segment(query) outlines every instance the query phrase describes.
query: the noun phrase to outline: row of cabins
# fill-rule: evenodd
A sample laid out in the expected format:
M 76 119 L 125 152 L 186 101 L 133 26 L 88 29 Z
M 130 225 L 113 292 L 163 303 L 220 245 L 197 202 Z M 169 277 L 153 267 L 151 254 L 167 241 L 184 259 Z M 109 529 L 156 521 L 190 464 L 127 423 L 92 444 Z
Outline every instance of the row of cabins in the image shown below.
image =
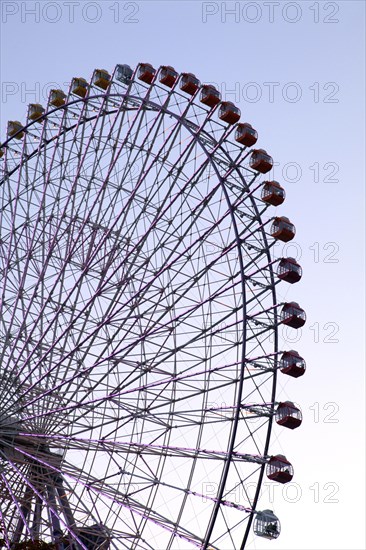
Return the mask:
M 235 124 L 239 121 L 241 114 L 240 109 L 231 102 L 227 101 L 221 102 L 221 94 L 213 85 L 201 85 L 200 81 L 191 73 L 184 73 L 180 75 L 171 66 L 163 66 L 160 70 L 158 82 L 172 88 L 180 76 L 180 90 L 193 96 L 200 87 L 200 102 L 212 108 L 219 104 L 219 118 L 230 125 Z M 247 147 L 251 147 L 257 142 L 258 136 L 257 131 L 248 123 L 241 123 L 236 126 L 235 137 L 237 142 Z M 250 160 L 250 167 L 261 173 L 269 172 L 273 166 L 273 159 L 262 149 L 254 150 Z M 111 76 L 105 69 L 95 69 L 91 83 L 104 91 L 108 89 L 111 82 Z M 157 71 L 148 63 L 140 63 L 137 69 L 137 78 L 146 83 L 151 84 Z M 76 77 L 72 80 L 71 92 L 83 99 L 88 95 L 89 84 L 84 78 Z M 60 107 L 66 103 L 66 94 L 61 90 L 51 90 L 49 104 L 55 107 Z M 116 79 L 125 82 L 130 81 L 134 71 L 127 65 L 118 65 L 116 71 Z M 23 135 L 22 129 L 23 127 L 19 121 L 10 121 L 8 127 L 8 137 L 14 136 L 18 139 L 22 139 Z M 34 121 L 41 120 L 45 110 L 40 104 L 30 104 L 28 118 Z

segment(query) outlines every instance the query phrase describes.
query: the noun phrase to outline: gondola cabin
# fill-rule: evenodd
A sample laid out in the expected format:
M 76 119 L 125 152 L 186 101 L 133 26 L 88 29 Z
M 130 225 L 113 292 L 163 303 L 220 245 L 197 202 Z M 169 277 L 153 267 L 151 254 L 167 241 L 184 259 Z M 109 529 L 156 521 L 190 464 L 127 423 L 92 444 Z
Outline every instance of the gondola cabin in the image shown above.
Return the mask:
M 180 89 L 185 92 L 191 95 L 194 95 L 200 86 L 200 82 L 193 73 L 182 73 L 180 85 Z
M 169 66 L 162 66 L 160 72 L 159 78 L 159 82 L 171 88 L 175 83 L 178 77 L 178 74 L 173 67 Z
M 305 373 L 306 367 L 306 362 L 296 351 L 292 350 L 290 351 L 284 352 L 280 360 L 279 365 L 281 372 L 285 374 L 296 378 L 301 376 Z
M 302 270 L 301 266 L 297 263 L 295 259 L 290 257 L 288 258 L 282 258 L 278 265 L 277 274 L 278 278 L 288 283 L 293 284 L 301 280 L 302 274 Z
M 39 104 L 30 104 L 28 108 L 28 119 L 34 121 L 40 119 L 45 112 L 45 110 L 43 106 Z M 39 120 L 40 123 L 43 120 Z
M 58 89 L 52 89 L 50 93 L 49 103 L 52 105 L 56 107 L 60 107 L 64 105 L 66 101 L 66 95 L 62 90 Z
M 131 80 L 133 75 L 133 71 L 131 67 L 129 65 L 125 64 L 120 64 L 116 66 L 115 79 L 124 84 L 129 84 Z
M 289 302 L 284 304 L 283 308 L 282 308 L 280 317 L 281 319 L 281 323 L 296 329 L 301 328 L 305 324 L 306 320 L 306 315 L 304 310 L 300 307 L 298 303 L 294 302 Z
M 250 160 L 250 167 L 255 170 L 261 173 L 267 173 L 272 169 L 273 165 L 273 160 L 271 156 L 263 149 L 258 149 L 253 151 Z
M 235 124 L 240 119 L 241 113 L 240 109 L 231 102 L 227 101 L 221 103 L 219 111 L 219 117 L 221 120 L 230 124 Z
M 296 233 L 296 230 L 294 224 L 292 224 L 288 218 L 284 216 L 274 218 L 270 231 L 272 237 L 283 242 L 287 242 L 293 239 Z
M 212 108 L 218 104 L 221 100 L 221 95 L 220 93 L 214 86 L 210 85 L 203 85 L 201 89 L 200 97 L 200 101 L 204 104 Z
M 110 84 L 111 79 L 111 75 L 105 70 L 101 69 L 96 69 L 94 73 L 93 80 L 93 84 L 98 87 L 106 91 Z
M 72 81 L 71 88 L 71 93 L 80 97 L 84 99 L 87 94 L 88 88 L 88 84 L 86 80 L 82 78 L 78 77 L 74 77 Z
M 254 525 L 253 527 L 255 535 L 263 538 L 270 539 L 277 539 L 280 534 L 280 524 L 279 520 L 271 510 L 265 510 L 260 512 L 257 512 L 254 521 Z
M 278 206 L 284 202 L 286 195 L 285 191 L 281 185 L 276 181 L 267 181 L 263 183 L 261 195 L 262 201 L 266 203 L 274 206 Z
M 266 471 L 267 477 L 271 480 L 280 483 L 284 484 L 289 482 L 292 480 L 294 472 L 293 467 L 290 462 L 288 462 L 285 456 L 281 455 L 277 455 L 271 457 L 267 464 Z
M 302 415 L 301 411 L 294 403 L 289 401 L 279 403 L 277 408 L 275 416 L 276 423 L 281 426 L 291 429 L 295 429 L 301 425 L 302 421 Z
M 152 65 L 148 63 L 141 63 L 138 67 L 137 74 L 137 78 L 148 84 L 151 84 L 154 78 L 156 72 Z
M 16 137 L 14 138 L 20 140 L 24 137 L 24 132 L 20 130 L 24 129 L 23 128 L 23 125 L 18 121 L 8 121 L 7 130 L 7 135 L 10 139 L 10 137 Z
M 258 138 L 258 134 L 256 130 L 248 123 L 239 123 L 236 128 L 235 135 L 235 140 L 241 144 L 247 147 L 251 147 L 256 143 Z

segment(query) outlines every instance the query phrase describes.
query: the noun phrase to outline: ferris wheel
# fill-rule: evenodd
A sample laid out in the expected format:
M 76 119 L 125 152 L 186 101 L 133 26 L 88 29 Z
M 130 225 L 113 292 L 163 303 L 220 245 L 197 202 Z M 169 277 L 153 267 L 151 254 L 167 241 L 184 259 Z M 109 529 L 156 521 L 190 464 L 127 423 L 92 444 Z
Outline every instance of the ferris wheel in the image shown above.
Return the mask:
M 278 538 L 281 524 L 272 510 L 260 510 L 259 494 L 263 476 L 284 484 L 292 479 L 293 467 L 284 455 L 275 454 L 269 445 L 273 421 L 292 430 L 301 424 L 301 411 L 293 402 L 276 402 L 276 374 L 300 377 L 305 371 L 305 360 L 294 350 L 279 350 L 278 328 L 282 323 L 296 329 L 305 323 L 305 311 L 295 302 L 277 302 L 276 287 L 280 282 L 295 283 L 301 279 L 301 266 L 292 258 L 273 258 L 272 248 L 277 240 L 287 242 L 296 235 L 293 223 L 273 210 L 286 199 L 280 183 L 263 179 L 274 164 L 265 149 L 254 149 L 258 132 L 248 123 L 240 122 L 240 111 L 232 102 L 222 101 L 218 89 L 203 84 L 191 73 L 178 74 L 172 67 L 140 63 L 134 71 L 127 65 L 117 65 L 111 76 L 106 70 L 95 70 L 90 81 L 74 77 L 67 92 L 51 90 L 47 106 L 29 104 L 27 123 L 9 121 L 7 138 L 0 147 L 0 354 L 0 548 L 22 549 L 49 548 L 68 550 L 127 549 L 131 550 L 244 549 L 251 537 Z

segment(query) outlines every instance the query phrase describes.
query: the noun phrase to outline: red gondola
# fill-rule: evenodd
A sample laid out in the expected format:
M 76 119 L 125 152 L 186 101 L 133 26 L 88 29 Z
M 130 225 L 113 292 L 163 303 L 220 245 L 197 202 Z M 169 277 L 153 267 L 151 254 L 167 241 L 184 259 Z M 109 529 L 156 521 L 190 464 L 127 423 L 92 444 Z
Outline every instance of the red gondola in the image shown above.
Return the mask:
M 235 106 L 235 105 L 231 102 L 226 101 L 221 103 L 219 111 L 219 118 L 225 122 L 226 122 L 230 124 L 235 124 L 240 119 L 241 113 L 239 108 Z
M 293 467 L 289 461 L 287 461 L 286 457 L 282 455 L 275 455 L 277 456 L 272 456 L 267 464 L 266 473 L 268 478 L 272 480 L 283 484 L 291 481 L 293 477 L 294 472 Z
M 281 426 L 291 429 L 295 429 L 301 425 L 302 421 L 302 415 L 301 411 L 294 403 L 289 401 L 279 403 L 277 408 L 275 416 L 276 423 Z
M 253 151 L 250 160 L 250 167 L 255 170 L 261 173 L 267 173 L 272 169 L 273 165 L 273 160 L 271 156 L 263 149 L 258 149 Z
M 295 259 L 288 257 L 290 258 L 282 258 L 278 265 L 277 274 L 278 278 L 291 284 L 298 282 L 302 276 L 302 270 L 301 266 L 297 263 Z
M 250 147 L 256 143 L 258 138 L 258 134 L 256 130 L 248 123 L 238 123 L 235 134 L 235 140 L 245 146 Z
M 201 89 L 200 97 L 200 101 L 206 105 L 207 105 L 213 108 L 216 105 L 221 102 L 221 95 L 220 93 L 214 86 L 210 85 L 203 85 Z
M 262 201 L 273 206 L 277 206 L 283 203 L 286 195 L 285 191 L 281 185 L 276 181 L 267 181 L 263 183 L 261 197 Z
M 193 73 L 182 73 L 181 81 L 180 85 L 180 89 L 185 92 L 191 95 L 194 95 L 198 89 L 200 85 L 200 82 Z
M 284 304 L 281 313 L 281 323 L 291 327 L 297 329 L 301 327 L 305 324 L 306 320 L 306 315 L 304 310 L 300 307 L 298 303 L 294 302 L 289 302 Z
M 162 66 L 161 69 L 159 78 L 159 82 L 171 88 L 175 83 L 178 76 L 178 74 L 173 67 L 169 66 Z
M 138 67 L 138 71 L 137 75 L 138 79 L 139 79 L 148 84 L 151 84 L 154 78 L 156 72 L 152 65 L 148 63 L 141 63 Z
M 293 239 L 295 235 L 296 231 L 294 224 L 292 224 L 288 218 L 284 216 L 274 218 L 272 225 L 270 230 L 271 236 L 278 240 L 285 242 L 287 242 Z
M 292 350 L 290 351 L 284 352 L 281 358 L 279 365 L 281 372 L 288 375 L 296 378 L 301 376 L 305 373 L 306 367 L 306 362 L 296 351 Z

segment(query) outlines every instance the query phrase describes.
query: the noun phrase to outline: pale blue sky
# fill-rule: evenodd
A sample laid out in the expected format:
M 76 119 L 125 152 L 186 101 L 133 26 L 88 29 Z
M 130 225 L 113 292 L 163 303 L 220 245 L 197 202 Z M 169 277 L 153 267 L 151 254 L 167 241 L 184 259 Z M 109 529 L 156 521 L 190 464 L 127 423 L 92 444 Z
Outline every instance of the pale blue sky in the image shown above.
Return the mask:
M 288 398 L 301 404 L 305 418 L 302 428 L 292 433 L 274 432 L 271 450 L 285 454 L 295 466 L 294 482 L 288 493 L 277 487 L 272 503 L 270 494 L 264 493 L 261 507 L 273 508 L 282 521 L 283 532 L 277 541 L 256 541 L 250 548 L 278 550 L 360 550 L 365 547 L 363 510 L 364 500 L 364 357 L 362 343 L 364 339 L 364 150 L 365 45 L 364 41 L 365 5 L 364 1 L 310 2 L 161 2 L 151 1 L 121 2 L 105 0 L 101 2 L 16 2 L 3 0 L 2 5 L 1 66 L 2 95 L 0 132 L 4 139 L 7 119 L 25 120 L 28 102 L 46 102 L 43 96 L 51 83 L 64 88 L 74 75 L 89 78 L 96 67 L 112 71 L 116 63 L 128 63 L 133 67 L 142 60 L 157 66 L 170 63 L 179 71 L 193 72 L 204 82 L 216 82 L 228 100 L 234 100 L 242 110 L 242 119 L 252 123 L 259 133 L 261 146 L 268 150 L 279 164 L 274 175 L 287 190 L 287 200 L 277 211 L 290 217 L 297 227 L 296 246 L 291 252 L 300 254 L 305 277 L 298 285 L 282 287 L 282 298 L 297 300 L 307 311 L 308 321 L 298 342 L 283 344 L 298 350 L 307 361 L 308 369 L 303 379 L 281 379 L 279 401 Z M 74 22 L 69 22 L 72 7 Z

